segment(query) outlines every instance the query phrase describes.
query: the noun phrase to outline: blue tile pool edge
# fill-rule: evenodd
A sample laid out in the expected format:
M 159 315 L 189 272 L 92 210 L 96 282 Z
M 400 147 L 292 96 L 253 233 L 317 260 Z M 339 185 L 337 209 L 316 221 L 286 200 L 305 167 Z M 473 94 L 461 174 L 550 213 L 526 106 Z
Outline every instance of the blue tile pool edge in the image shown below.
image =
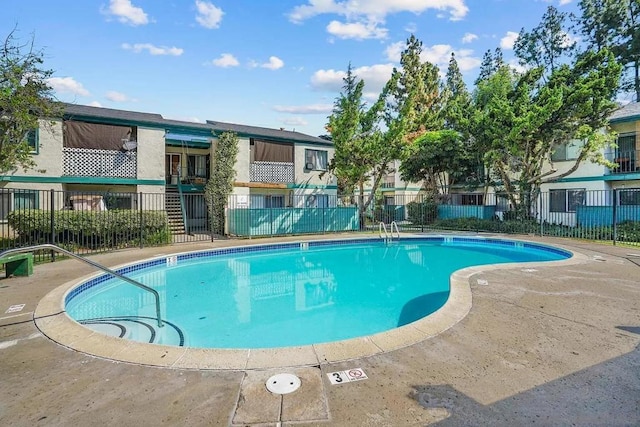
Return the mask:
M 337 246 L 359 244 L 369 244 L 373 242 L 381 243 L 384 241 L 377 237 L 364 238 L 338 239 L 311 241 L 303 241 L 242 246 L 196 251 L 171 255 L 165 255 L 115 269 L 117 273 L 124 274 L 142 270 L 167 263 L 167 259 L 175 257 L 175 262 L 201 258 L 207 258 L 238 253 L 249 253 L 291 249 L 303 249 L 302 245 L 306 244 L 308 248 L 328 246 Z M 544 244 L 499 238 L 483 237 L 451 236 L 402 236 L 402 241 L 409 240 L 419 242 L 429 242 L 453 245 L 457 243 L 476 244 L 484 246 L 493 245 L 534 249 L 553 253 L 562 256 L 566 259 L 570 258 L 574 255 L 570 251 Z M 64 306 L 84 291 L 114 278 L 111 274 L 105 273 L 82 282 L 66 293 L 64 300 Z

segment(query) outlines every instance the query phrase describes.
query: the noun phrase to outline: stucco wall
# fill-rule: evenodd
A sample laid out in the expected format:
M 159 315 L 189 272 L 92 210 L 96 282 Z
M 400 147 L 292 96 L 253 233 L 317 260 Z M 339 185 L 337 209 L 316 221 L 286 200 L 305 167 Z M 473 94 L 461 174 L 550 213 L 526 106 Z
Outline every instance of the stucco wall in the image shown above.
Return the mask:
M 242 182 L 247 183 L 250 181 L 250 143 L 249 138 L 239 138 L 238 145 L 238 153 L 235 164 L 236 176 L 235 180 L 238 182 Z
M 137 152 L 137 179 L 145 179 L 164 180 L 165 162 L 164 156 L 165 150 L 164 130 L 138 127 L 137 132 L 138 143 Z
M 336 179 L 331 173 L 325 173 L 322 179 L 320 176 L 323 171 L 307 170 L 305 168 L 305 150 L 307 149 L 327 152 L 327 156 L 328 162 L 333 157 L 335 149 L 330 147 L 306 144 L 296 144 L 294 150 L 294 175 L 295 183 L 299 185 L 307 185 L 315 187 L 318 186 L 336 186 Z

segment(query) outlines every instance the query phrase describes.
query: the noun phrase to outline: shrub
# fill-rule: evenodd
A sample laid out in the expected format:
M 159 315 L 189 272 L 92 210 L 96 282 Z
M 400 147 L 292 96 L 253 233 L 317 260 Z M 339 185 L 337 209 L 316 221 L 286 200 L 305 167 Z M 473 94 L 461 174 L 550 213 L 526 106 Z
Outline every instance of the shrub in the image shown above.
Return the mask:
M 166 212 L 162 211 L 135 211 L 131 210 L 89 211 L 69 211 L 17 210 L 9 213 L 7 218 L 9 226 L 19 235 L 22 240 L 32 244 L 47 243 L 51 241 L 52 223 L 56 243 L 64 246 L 96 248 L 123 247 L 139 245 L 142 237 L 142 244 L 165 244 L 171 241 Z
M 411 202 L 407 204 L 407 212 L 408 220 L 415 225 L 432 224 L 437 218 L 437 205 L 432 199 L 426 199 L 420 202 Z
M 640 242 L 640 221 L 634 221 L 628 220 L 620 223 L 617 227 L 617 237 L 619 241 L 632 242 Z

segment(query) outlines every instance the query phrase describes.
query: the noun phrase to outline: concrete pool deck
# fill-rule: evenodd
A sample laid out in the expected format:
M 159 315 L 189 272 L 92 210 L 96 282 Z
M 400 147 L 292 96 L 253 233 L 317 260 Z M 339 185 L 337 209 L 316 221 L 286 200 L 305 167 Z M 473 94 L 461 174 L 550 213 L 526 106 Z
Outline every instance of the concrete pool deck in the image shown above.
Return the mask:
M 375 344 L 370 352 L 333 349 L 324 358 L 300 352 L 298 361 L 270 352 L 255 352 L 254 357 L 234 354 L 198 357 L 195 366 L 180 350 L 180 357 L 168 353 L 151 356 L 161 360 L 175 358 L 167 367 L 147 366 L 148 351 L 122 347 L 122 340 L 114 339 L 119 350 L 107 354 L 96 351 L 108 337 L 90 333 L 66 347 L 48 338 L 56 333 L 46 329 L 59 314 L 39 305 L 48 294 L 73 280 L 95 273 L 91 266 L 72 260 L 34 266 L 34 276 L 0 279 L 0 425 L 279 425 L 457 425 L 640 425 L 640 256 L 640 248 L 617 247 L 567 239 L 541 239 L 528 236 L 500 236 L 557 245 L 577 253 L 570 263 L 509 265 L 490 269 L 474 269 L 454 275 L 472 299 L 471 305 L 433 333 L 423 329 L 412 330 L 408 341 Z M 159 255 L 236 245 L 312 239 L 298 236 L 290 238 L 211 242 L 129 250 L 92 256 L 92 260 L 111 267 Z M 290 395 L 273 395 L 265 389 L 266 378 L 281 372 L 293 372 L 302 379 L 302 387 Z M 332 386 L 326 374 L 361 367 L 368 379 Z M 21 312 L 4 313 L 10 306 L 25 304 Z M 318 238 L 350 237 L 329 235 Z

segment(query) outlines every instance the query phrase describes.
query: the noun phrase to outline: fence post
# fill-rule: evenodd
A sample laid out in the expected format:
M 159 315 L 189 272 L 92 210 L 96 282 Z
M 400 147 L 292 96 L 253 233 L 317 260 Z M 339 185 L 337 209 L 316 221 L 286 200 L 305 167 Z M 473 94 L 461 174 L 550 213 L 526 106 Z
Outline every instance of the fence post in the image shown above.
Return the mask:
M 55 214 L 54 216 L 55 203 L 54 196 L 55 198 L 55 193 L 54 189 L 50 189 L 50 194 L 50 243 L 56 245 L 55 232 Z M 51 262 L 55 262 L 56 252 L 52 250 L 50 252 Z
M 143 194 L 141 191 L 139 194 L 138 192 L 138 204 L 139 210 L 140 228 L 139 230 L 140 234 L 140 246 L 141 250 L 144 247 L 143 240 Z
M 617 211 L 618 197 L 618 193 L 617 189 L 613 189 L 613 196 L 612 217 L 613 224 L 612 225 L 613 231 L 612 235 L 613 241 L 613 245 L 616 245 L 617 237 Z

